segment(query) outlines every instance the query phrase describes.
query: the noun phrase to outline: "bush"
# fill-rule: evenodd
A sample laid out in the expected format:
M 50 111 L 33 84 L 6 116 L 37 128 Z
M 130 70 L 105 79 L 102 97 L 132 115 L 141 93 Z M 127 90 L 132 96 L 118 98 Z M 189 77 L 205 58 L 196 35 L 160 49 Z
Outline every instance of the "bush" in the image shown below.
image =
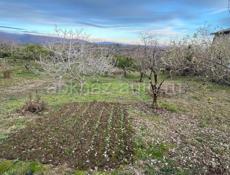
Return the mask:
M 11 55 L 11 48 L 9 44 L 5 43 L 0 43 L 0 58 L 4 58 L 12 56 Z
M 127 71 L 133 70 L 135 67 L 134 62 L 131 58 L 123 56 L 116 56 L 115 62 L 115 66 L 123 70 L 124 77 L 127 77 Z
M 49 54 L 49 52 L 43 47 L 39 45 L 29 44 L 30 45 L 26 45 L 23 49 L 23 59 L 27 59 L 38 60 L 40 59 L 40 55 L 42 57 Z
M 21 111 L 23 114 L 27 112 L 34 113 L 38 113 L 43 111 L 44 109 L 45 111 L 45 104 L 42 100 L 41 102 L 40 96 L 36 95 L 36 100 L 33 100 L 32 98 L 32 94 L 31 96 L 30 94 L 29 99 L 26 103 L 22 108 Z

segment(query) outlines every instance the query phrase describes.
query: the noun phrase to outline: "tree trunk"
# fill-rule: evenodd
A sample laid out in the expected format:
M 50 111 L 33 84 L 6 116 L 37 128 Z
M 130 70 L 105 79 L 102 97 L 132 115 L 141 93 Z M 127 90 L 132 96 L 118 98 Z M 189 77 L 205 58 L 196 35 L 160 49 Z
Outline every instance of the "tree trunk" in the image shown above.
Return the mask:
M 157 100 L 157 93 L 156 95 L 154 92 L 153 97 L 152 107 L 155 109 L 158 107 Z
M 142 72 L 140 72 L 140 77 L 139 82 L 143 82 L 144 73 Z
M 149 77 L 150 81 L 151 88 L 152 94 L 152 101 L 153 99 L 152 104 L 153 109 L 156 109 L 158 106 L 158 102 L 157 104 L 158 100 L 158 96 L 160 92 L 160 89 L 163 83 L 164 83 L 164 79 L 158 86 L 158 74 L 154 71 L 152 70 Z M 152 75 L 153 73 L 154 80 L 152 80 Z
M 126 69 L 123 69 L 124 77 L 127 77 L 127 73 Z

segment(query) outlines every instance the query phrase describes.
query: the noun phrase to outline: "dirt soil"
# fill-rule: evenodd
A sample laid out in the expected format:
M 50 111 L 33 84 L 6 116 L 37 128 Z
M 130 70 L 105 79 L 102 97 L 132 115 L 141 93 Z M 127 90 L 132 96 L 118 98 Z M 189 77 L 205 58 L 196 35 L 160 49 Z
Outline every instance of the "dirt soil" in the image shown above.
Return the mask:
M 10 159 L 31 160 L 37 160 L 43 163 L 47 163 L 55 165 L 59 165 L 66 164 L 70 167 L 81 169 L 107 169 L 114 168 L 124 163 L 129 163 L 132 159 L 133 150 L 132 137 L 132 130 L 130 126 L 129 117 L 127 111 L 121 104 L 98 102 L 92 102 L 90 103 L 73 103 L 65 105 L 58 111 L 42 118 L 39 118 L 34 122 L 30 124 L 25 128 L 16 133 L 11 134 L 4 142 L 0 144 L 0 158 Z

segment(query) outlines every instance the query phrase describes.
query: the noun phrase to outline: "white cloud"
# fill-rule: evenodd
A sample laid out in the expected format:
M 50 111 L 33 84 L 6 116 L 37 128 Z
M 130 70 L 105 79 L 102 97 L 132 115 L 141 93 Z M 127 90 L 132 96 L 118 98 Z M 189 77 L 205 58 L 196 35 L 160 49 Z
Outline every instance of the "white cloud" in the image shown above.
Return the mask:
M 158 37 L 167 36 L 174 36 L 180 34 L 174 30 L 173 29 L 172 27 L 166 27 L 161 29 L 156 29 L 145 31 L 153 35 L 160 36 Z
M 223 13 L 228 11 L 228 9 L 227 8 L 223 8 L 221 9 L 214 9 L 210 10 L 209 14 L 213 15 Z

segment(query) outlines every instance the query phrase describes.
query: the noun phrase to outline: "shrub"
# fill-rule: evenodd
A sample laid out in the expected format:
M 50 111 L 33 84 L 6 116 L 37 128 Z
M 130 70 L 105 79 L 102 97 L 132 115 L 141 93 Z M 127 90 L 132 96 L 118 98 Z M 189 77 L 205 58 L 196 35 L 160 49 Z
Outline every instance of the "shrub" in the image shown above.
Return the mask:
M 116 56 L 115 65 L 117 67 L 123 70 L 123 73 L 124 77 L 127 77 L 127 71 L 133 70 L 135 66 L 134 67 L 134 63 L 132 59 L 128 57 L 122 56 L 118 55 L 120 56 Z
M 34 100 L 33 101 L 32 96 L 30 93 L 29 99 L 26 103 L 22 108 L 21 111 L 23 114 L 27 112 L 34 113 L 38 113 L 43 111 L 44 109 L 45 111 L 45 104 L 42 100 L 41 102 L 40 96 L 37 95 L 37 91 L 36 94 L 36 100 Z

